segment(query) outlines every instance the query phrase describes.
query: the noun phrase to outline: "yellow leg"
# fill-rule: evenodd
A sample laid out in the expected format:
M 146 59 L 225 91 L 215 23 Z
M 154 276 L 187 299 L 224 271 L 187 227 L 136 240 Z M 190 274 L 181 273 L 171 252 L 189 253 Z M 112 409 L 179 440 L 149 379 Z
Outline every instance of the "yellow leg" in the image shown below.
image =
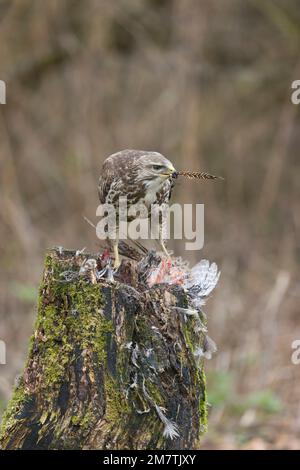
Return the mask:
M 169 253 L 168 252 L 163 239 L 162 234 L 162 229 L 160 226 L 159 238 L 160 244 L 163 251 L 166 255 L 168 259 L 171 259 L 171 257 Z
M 114 249 L 114 258 L 115 256 L 114 265 L 114 269 L 118 269 L 121 263 L 119 255 L 118 244 L 118 240 L 116 240 L 113 247 Z
M 161 247 L 163 251 L 169 259 L 170 257 L 170 255 L 167 250 L 163 240 L 160 241 Z

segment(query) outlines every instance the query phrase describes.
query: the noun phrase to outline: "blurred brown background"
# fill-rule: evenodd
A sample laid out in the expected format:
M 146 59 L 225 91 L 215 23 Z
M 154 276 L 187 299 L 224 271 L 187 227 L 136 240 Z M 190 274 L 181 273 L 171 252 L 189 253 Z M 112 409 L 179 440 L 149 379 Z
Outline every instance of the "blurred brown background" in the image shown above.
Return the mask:
M 0 248 L 1 252 L 0 291 L 0 338 L 7 343 L 7 365 L 0 365 L 0 405 L 4 408 L 16 376 L 21 373 L 35 315 L 36 295 L 46 248 L 59 245 L 69 248 L 98 250 L 94 229 L 83 220 L 84 215 L 94 221 L 97 202 L 97 181 L 102 162 L 109 154 L 124 148 L 152 149 L 162 152 L 180 169 L 202 170 L 225 176 L 225 182 L 181 181 L 174 191 L 174 201 L 205 203 L 205 245 L 203 251 L 185 253 L 183 241 L 172 247 L 193 263 L 204 257 L 217 262 L 222 270 L 220 284 L 205 309 L 208 316 L 210 334 L 218 344 L 219 352 L 207 365 L 209 396 L 211 405 L 209 430 L 203 441 L 203 448 L 300 448 L 300 367 L 291 363 L 291 341 L 300 338 L 299 311 L 300 294 L 299 271 L 300 257 L 299 108 L 290 101 L 292 80 L 300 79 L 300 13 L 298 0 L 88 0 L 81 2 L 74 0 L 0 0 L 0 78 L 7 82 L 7 105 L 0 105 Z

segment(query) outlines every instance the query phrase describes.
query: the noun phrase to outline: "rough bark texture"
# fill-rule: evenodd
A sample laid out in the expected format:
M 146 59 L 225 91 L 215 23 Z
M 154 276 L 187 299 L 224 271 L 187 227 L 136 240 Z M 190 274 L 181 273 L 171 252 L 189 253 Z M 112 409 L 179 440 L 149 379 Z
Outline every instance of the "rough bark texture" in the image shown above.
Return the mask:
M 207 416 L 205 390 L 205 378 L 202 364 L 196 363 L 193 350 L 195 344 L 193 318 L 186 320 L 174 306 L 188 307 L 185 291 L 182 287 L 158 284 L 149 289 L 142 286 L 138 278 L 135 261 L 123 261 L 118 279 L 111 281 L 104 279 L 96 281 L 87 275 L 78 275 L 79 269 L 87 255 L 67 251 L 51 250 L 46 257 L 44 274 L 40 289 L 36 324 L 25 369 L 4 415 L 0 433 L 0 448 L 6 449 L 197 449 L 200 435 L 205 429 Z M 170 426 L 177 430 L 172 439 L 163 434 Z

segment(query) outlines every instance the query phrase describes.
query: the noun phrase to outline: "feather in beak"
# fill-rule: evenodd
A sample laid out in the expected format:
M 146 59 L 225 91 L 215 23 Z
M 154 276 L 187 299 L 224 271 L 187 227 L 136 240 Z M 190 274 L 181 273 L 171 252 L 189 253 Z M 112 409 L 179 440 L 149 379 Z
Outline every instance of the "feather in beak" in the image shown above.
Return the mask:
M 175 177 L 177 178 L 179 176 L 184 176 L 191 179 L 219 179 L 224 180 L 224 178 L 220 176 L 211 175 L 211 174 L 204 172 L 197 172 L 183 171 L 179 171 Z

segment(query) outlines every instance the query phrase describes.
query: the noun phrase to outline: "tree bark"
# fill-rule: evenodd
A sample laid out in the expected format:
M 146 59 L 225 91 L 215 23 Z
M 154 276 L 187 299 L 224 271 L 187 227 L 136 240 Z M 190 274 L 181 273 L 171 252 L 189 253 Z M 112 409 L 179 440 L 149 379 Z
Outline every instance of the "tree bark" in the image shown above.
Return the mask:
M 194 357 L 194 343 L 204 341 L 203 333 L 195 333 L 194 317 L 184 318 L 180 309 L 189 307 L 185 289 L 179 285 L 157 284 L 150 288 L 143 283 L 138 261 L 123 261 L 118 277 L 112 280 L 105 278 L 96 278 L 90 258 L 98 263 L 97 258 L 90 255 L 60 250 L 52 250 L 47 253 L 43 278 L 40 288 L 36 324 L 30 344 L 28 359 L 3 418 L 0 433 L 0 448 L 6 449 L 194 449 L 198 447 L 200 434 L 205 430 L 207 418 L 205 380 L 203 364 Z M 91 269 L 82 269 L 90 263 Z

